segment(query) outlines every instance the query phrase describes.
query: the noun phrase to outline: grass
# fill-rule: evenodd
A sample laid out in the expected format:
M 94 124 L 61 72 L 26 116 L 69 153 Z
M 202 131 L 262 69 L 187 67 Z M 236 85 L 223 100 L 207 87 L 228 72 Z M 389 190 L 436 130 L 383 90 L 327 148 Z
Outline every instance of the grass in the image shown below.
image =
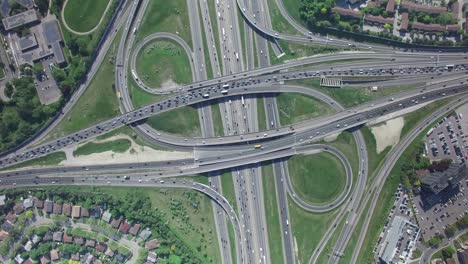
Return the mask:
M 272 164 L 262 166 L 262 173 L 263 181 L 262 179 L 264 197 L 265 219 L 266 217 L 268 236 L 268 243 L 270 251 L 270 259 L 272 264 L 279 264 L 283 263 L 284 258 L 282 249 L 282 237 L 280 224 L 280 220 L 277 202 L 275 183 L 273 172 Z
M 130 126 L 124 126 L 102 135 L 101 135 L 96 138 L 98 140 L 104 140 L 114 136 L 121 135 L 126 135 L 132 139 L 135 143 L 136 144 L 140 146 L 145 146 L 158 150 L 168 150 L 166 149 L 161 147 L 161 146 L 150 143 L 145 139 L 138 136 Z
M 224 134 L 224 129 L 222 119 L 222 115 L 220 109 L 219 103 L 215 103 L 211 105 L 211 106 L 213 125 L 215 136 L 223 136 Z
M 66 160 L 66 156 L 64 152 L 57 152 L 46 155 L 46 156 L 23 162 L 6 168 L 1 170 L 11 170 L 16 169 L 33 166 L 39 166 L 56 165 L 65 160 Z
M 170 95 L 157 95 L 149 93 L 140 88 L 134 81 L 131 77 L 128 82 L 129 95 L 135 108 L 138 108 L 149 104 L 157 101 L 161 100 Z
M 218 35 L 218 24 L 216 12 L 215 1 L 207 1 L 208 8 L 211 24 L 212 31 L 217 52 L 217 59 L 219 63 L 221 74 L 223 71 L 223 64 L 221 58 L 220 59 L 221 54 L 221 50 L 220 41 Z
M 89 155 L 95 153 L 100 153 L 108 151 L 111 151 L 117 153 L 122 153 L 128 150 L 131 146 L 131 141 L 127 139 L 117 139 L 119 140 L 115 140 L 101 143 L 89 142 L 83 145 L 78 147 L 73 153 L 74 156 L 78 156 Z
M 147 119 L 147 124 L 148 124 L 155 129 L 163 132 L 189 137 L 201 136 L 201 131 L 197 108 L 189 106 L 184 106 L 179 108 L 153 116 Z
M 301 5 L 301 0 L 280 0 L 278 1 L 283 1 L 283 4 L 287 10 L 288 14 L 297 22 L 305 27 L 307 27 L 306 26 L 303 21 L 300 17 L 300 12 L 299 12 Z
M 294 156 L 288 160 L 288 166 L 293 187 L 299 196 L 303 199 L 309 202 L 322 204 L 331 201 L 339 196 L 344 190 L 346 179 L 346 173 L 343 165 L 337 157 L 327 152 L 322 152 L 322 153 L 307 155 L 298 155 Z
M 357 154 L 357 148 L 356 143 L 353 136 L 351 132 L 343 131 L 338 135 L 337 139 L 330 142 L 326 142 L 322 141 L 321 143 L 327 144 L 335 147 L 343 153 L 348 159 L 352 168 L 353 174 L 353 187 L 356 180 L 359 169 L 359 162 Z
M 153 0 L 149 2 L 137 34 L 137 41 L 155 32 L 168 32 L 178 34 L 181 38 L 185 40 L 190 47 L 193 47 L 190 29 L 190 25 L 188 13 L 188 9 L 186 0 L 175 0 L 169 1 L 157 0 Z
M 80 32 L 86 32 L 92 29 L 97 26 L 110 0 L 68 0 L 67 4 L 64 11 L 64 18 L 71 29 Z
M 214 75 L 213 74 L 213 70 L 211 64 L 209 48 L 207 40 L 207 36 L 205 31 L 205 27 L 202 25 L 200 25 L 202 38 L 204 50 L 205 66 L 207 79 L 212 79 Z M 200 5 L 199 8 L 199 16 L 202 20 L 202 15 L 201 11 L 202 9 Z
M 442 248 L 433 254 L 431 260 L 432 261 L 436 259 L 444 259 L 444 257 L 442 253 L 443 250 L 446 250 L 448 252 L 456 252 L 456 250 L 453 246 L 449 245 L 450 246 L 447 246 L 443 248 Z
M 116 94 L 113 87 L 114 83 L 114 66 L 113 62 L 117 49 L 118 40 L 120 39 L 121 32 L 119 32 L 102 63 L 91 82 L 89 86 L 69 112 L 65 116 L 61 122 L 48 134 L 48 139 L 56 138 L 79 131 L 80 130 L 116 116 L 120 113 L 118 101 Z
M 368 173 L 367 184 L 371 183 L 374 178 L 376 174 L 377 168 L 383 163 L 384 159 L 391 149 L 391 147 L 389 146 L 379 153 L 376 152 L 376 141 L 374 136 L 369 128 L 366 126 L 361 128 L 361 132 L 363 135 L 367 150 L 368 156 Z
M 264 105 L 264 99 L 261 97 L 257 97 L 257 109 L 258 121 L 259 131 L 262 131 L 266 130 L 267 126 L 266 115 Z
M 152 87 L 156 87 L 171 86 L 175 83 L 180 85 L 190 83 L 192 80 L 192 74 L 189 60 L 183 48 L 178 44 L 170 40 L 156 40 L 146 44 L 137 55 L 136 62 L 136 71 L 143 82 Z
M 312 79 L 302 80 L 289 81 L 286 83 L 308 87 L 317 90 L 326 94 L 330 96 L 336 100 L 345 107 L 350 107 L 354 106 L 373 100 L 394 94 L 402 91 L 414 89 L 423 85 L 423 84 L 402 85 L 396 86 L 391 86 L 384 88 L 379 89 L 377 92 L 372 92 L 370 87 L 364 86 L 346 86 L 342 88 L 332 88 L 320 87 L 320 80 L 316 78 Z
M 282 49 L 285 55 L 284 54 L 281 58 L 277 58 L 273 52 L 270 52 L 270 60 L 273 65 L 283 63 L 287 61 L 304 57 L 320 54 L 332 53 L 344 50 L 346 49 L 327 46 L 307 45 L 292 42 L 288 42 L 283 40 L 277 40 Z
M 236 245 L 235 238 L 234 230 L 232 225 L 228 223 L 228 233 L 230 242 L 230 246 L 232 261 L 232 263 L 237 263 Z
M 225 171 L 221 176 L 221 184 L 222 192 L 223 196 L 227 199 L 233 208 L 233 209 L 236 213 L 238 212 L 237 201 L 234 188 L 234 185 L 232 173 L 229 171 Z
M 326 104 L 314 98 L 306 96 L 300 94 L 290 93 L 282 93 L 276 97 L 280 119 L 281 125 L 288 125 L 297 123 L 305 120 L 310 119 L 317 117 L 331 114 L 335 112 L 333 109 Z
M 0 80 L 3 80 L 5 77 L 5 71 L 3 67 L 0 67 Z
M 289 208 L 290 222 L 294 244 L 297 249 L 295 254 L 296 254 L 297 263 L 308 263 L 313 251 L 317 246 L 320 240 L 330 226 L 337 214 L 337 210 L 322 214 L 318 213 L 310 213 L 305 211 L 299 207 L 288 196 L 288 204 Z
M 271 21 L 273 30 L 275 30 L 282 33 L 293 35 L 300 35 L 300 33 L 283 17 L 277 5 L 275 0 L 268 0 L 268 7 L 270 14 Z

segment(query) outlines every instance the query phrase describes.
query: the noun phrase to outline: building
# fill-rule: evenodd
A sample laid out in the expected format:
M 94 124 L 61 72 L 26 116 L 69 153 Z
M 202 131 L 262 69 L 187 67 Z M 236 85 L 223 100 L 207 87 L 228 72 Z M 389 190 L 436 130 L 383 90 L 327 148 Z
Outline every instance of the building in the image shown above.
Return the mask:
M 62 241 L 63 233 L 59 231 L 58 232 L 54 232 L 53 235 L 53 241 L 57 242 L 61 242 Z
M 55 203 L 53 209 L 53 213 L 56 214 L 62 214 L 62 204 Z
M 393 25 L 394 18 L 385 18 L 381 16 L 366 15 L 365 18 L 366 22 L 371 23 L 384 25 L 385 24 Z
M 434 6 L 418 4 L 413 2 L 405 1 L 403 1 L 401 5 L 402 9 L 410 11 L 427 13 L 432 14 L 440 14 L 448 11 L 446 7 L 438 6 Z
M 24 12 L 2 19 L 2 22 L 6 31 L 9 31 L 18 27 L 23 26 L 30 24 L 39 20 L 39 19 L 35 10 L 31 9 Z
M 359 19 L 361 18 L 361 14 L 360 11 L 352 10 L 354 9 L 343 8 L 335 6 L 335 7 L 332 8 L 332 12 L 335 13 L 337 13 L 344 17 L 350 18 Z
M 42 256 L 40 259 L 40 263 L 43 264 L 49 264 L 50 262 L 50 261 L 46 256 Z
M 22 203 L 18 203 L 14 205 L 13 210 L 16 215 L 18 215 L 22 213 L 23 211 L 24 213 L 24 207 Z
M 93 248 L 94 248 L 96 244 L 97 243 L 93 240 L 88 239 L 86 242 L 86 246 Z
M 123 221 L 120 226 L 119 229 L 120 232 L 124 234 L 127 234 L 130 228 L 130 224 L 126 221 Z
M 122 221 L 122 218 L 116 219 L 118 218 L 114 218 L 111 222 L 111 226 L 116 229 L 118 229 L 119 228 Z
M 147 228 L 143 230 L 139 235 L 140 238 L 144 241 L 146 241 L 152 234 L 152 232 L 148 229 L 150 228 Z
M 103 214 L 101 219 L 106 222 L 109 223 L 111 219 L 112 215 L 110 212 L 106 211 L 103 213 Z
M 160 244 L 156 239 L 152 239 L 154 240 L 151 240 L 145 243 L 145 248 L 149 249 L 147 250 L 152 250 L 158 248 L 159 248 Z
M 27 260 L 22 263 L 24 264 L 33 264 L 33 262 L 29 257 Z
M 378 253 L 379 259 L 379 263 L 398 263 L 394 261 L 395 254 L 404 231 L 405 226 L 408 225 L 414 229 L 418 230 L 416 237 L 418 237 L 419 233 L 418 227 L 407 220 L 401 216 L 396 216 L 392 221 L 387 233 Z M 398 255 L 397 258 L 401 258 Z M 405 263 L 405 260 L 402 261 Z
M 6 240 L 8 238 L 9 234 L 9 233 L 3 230 L 0 230 L 0 242 Z
M 25 251 L 29 252 L 30 251 L 31 251 L 33 245 L 32 241 L 28 240 L 24 246 Z
M 33 199 L 31 198 L 27 198 L 23 200 L 23 205 L 25 209 L 28 209 L 32 207 L 33 205 Z
M 51 261 L 56 261 L 60 259 L 59 253 L 58 251 L 54 249 L 55 250 L 51 250 L 50 253 L 50 257 Z
M 17 220 L 17 218 L 16 214 L 9 213 L 5 218 L 10 224 L 15 224 Z
M 34 206 L 39 209 L 42 209 L 44 206 L 44 202 L 42 200 L 35 198 L 34 201 Z
M 402 31 L 406 32 L 408 30 L 409 20 L 409 14 L 405 12 L 406 13 L 402 13 L 401 16 L 400 27 L 400 31 Z
M 75 237 L 74 239 L 74 243 L 78 245 L 83 245 L 84 243 L 84 239 L 80 237 Z
M 70 217 L 71 215 L 71 209 L 73 207 L 69 204 L 64 204 L 62 208 L 62 212 L 65 216 Z
M 386 11 L 390 13 L 394 13 L 395 11 L 395 0 L 389 0 L 387 3 L 386 7 Z
M 44 204 L 44 209 L 42 210 L 46 213 L 52 213 L 53 209 L 53 202 L 48 200 L 46 200 Z
M 115 254 L 114 251 L 112 251 L 110 247 L 108 247 L 104 254 L 107 256 L 112 258 L 114 255 Z
M 43 34 L 48 46 L 52 50 L 57 64 L 61 64 L 65 62 L 65 60 L 61 45 L 61 43 L 63 40 L 62 34 L 57 20 L 55 19 L 54 19 L 49 21 L 45 22 L 42 23 Z
M 0 206 L 4 206 L 6 201 L 6 196 L 4 195 L 0 195 Z
M 97 251 L 103 253 L 106 251 L 107 247 L 107 245 L 103 243 L 97 243 L 96 248 Z
M 80 206 L 74 206 L 73 205 L 72 210 L 71 216 L 74 218 L 80 218 L 81 208 Z
M 468 170 L 464 164 L 460 165 L 452 163 L 446 171 L 440 172 L 435 172 L 421 179 L 421 183 L 422 197 L 426 207 L 430 207 L 439 202 L 449 198 L 453 194 L 458 192 L 458 185 L 461 180 L 467 178 Z
M 459 261 L 460 264 L 468 264 L 468 248 L 466 249 L 459 249 L 457 252 L 457 257 Z
M 129 233 L 135 236 L 136 236 L 137 232 L 138 233 L 140 226 L 140 224 L 136 224 L 134 225 L 130 228 Z
M 33 0 L 16 0 L 17 3 L 26 8 L 29 9 L 33 8 L 34 6 Z
M 63 242 L 66 243 L 72 243 L 73 241 L 73 237 L 71 236 L 69 236 L 65 233 L 64 232 L 63 238 Z
M 81 211 L 80 214 L 81 212 L 81 217 L 89 217 L 90 214 L 89 213 L 88 209 L 83 207 L 81 207 Z
M 149 252 L 147 257 L 147 261 L 152 263 L 156 263 L 157 259 L 157 254 L 153 252 Z

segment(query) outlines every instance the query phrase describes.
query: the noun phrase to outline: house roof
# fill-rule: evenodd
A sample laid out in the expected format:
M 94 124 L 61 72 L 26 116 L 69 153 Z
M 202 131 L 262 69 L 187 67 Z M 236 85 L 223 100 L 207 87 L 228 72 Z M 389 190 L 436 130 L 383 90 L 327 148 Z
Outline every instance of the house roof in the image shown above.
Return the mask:
M 62 204 L 54 203 L 53 212 L 55 214 L 61 214 L 62 212 Z
M 447 12 L 447 8 L 446 7 L 438 6 L 434 6 L 418 4 L 413 2 L 405 1 L 402 3 L 402 7 L 405 9 L 417 12 L 421 12 L 434 14 L 438 14 L 442 13 Z
M 86 239 L 86 246 L 91 247 L 93 247 L 94 248 L 96 244 L 97 243 L 93 240 L 88 239 L 87 241 Z
M 375 22 L 373 23 L 388 24 L 393 24 L 393 18 L 385 18 L 381 16 L 379 16 L 367 15 L 365 18 L 366 21 Z
M 81 207 L 81 217 L 89 217 L 89 212 L 87 208 Z
M 446 29 L 447 28 L 440 24 L 426 24 L 418 22 L 414 22 L 412 25 L 412 28 L 416 30 L 432 32 L 442 32 L 446 30 Z
M 9 213 L 5 218 L 6 220 L 12 224 L 16 223 L 17 219 L 17 218 L 16 214 Z
M 119 228 L 119 231 L 123 233 L 123 234 L 127 234 L 130 228 L 130 224 L 126 221 L 122 222 Z
M 75 237 L 74 239 L 74 243 L 79 245 L 83 245 L 84 243 L 84 239 L 81 237 Z
M 47 213 L 52 213 L 53 209 L 53 202 L 51 201 L 46 200 L 44 204 L 44 211 Z
M 63 236 L 63 240 L 65 243 L 69 243 L 73 242 L 73 238 L 72 236 L 68 236 L 65 232 Z
M 332 8 L 332 12 L 337 13 L 343 16 L 348 17 L 356 18 L 360 19 L 361 18 L 361 14 L 360 11 L 356 11 L 352 9 L 338 7 L 336 6 Z
M 156 240 L 156 239 L 152 239 L 154 240 L 151 240 L 145 243 L 145 247 L 149 250 L 152 250 L 156 248 L 159 248 L 160 244 L 161 243 Z
M 24 12 L 6 18 L 2 20 L 4 26 L 7 31 L 26 24 L 39 20 L 37 14 L 34 9 L 31 9 Z
M 149 229 L 150 228 L 147 228 L 142 231 L 141 232 L 139 235 L 139 236 L 142 240 L 146 240 L 150 237 L 152 233 Z
M 140 226 L 140 224 L 136 224 L 132 226 L 129 231 L 130 234 L 135 235 L 138 233 Z
M 120 219 L 114 218 L 111 223 L 111 226 L 116 229 L 118 229 L 122 221 L 122 220 L 123 219 L 119 218 Z
M 62 213 L 67 216 L 71 216 L 71 210 L 72 206 L 69 204 L 64 204 L 62 209 Z
M 81 207 L 79 206 L 73 206 L 72 208 L 72 212 L 71 216 L 74 218 L 78 218 L 80 217 Z
M 44 204 L 44 201 L 41 200 L 36 198 L 35 200 L 34 198 L 34 206 L 37 208 L 43 208 Z
M 106 251 L 107 247 L 107 245 L 103 243 L 97 243 L 96 246 L 96 250 L 103 253 Z
M 13 210 L 17 215 L 22 213 L 24 211 L 24 207 L 22 203 L 16 203 L 13 208 Z
M 114 250 L 113 252 L 109 246 L 105 252 L 105 256 L 106 255 L 110 257 L 113 257 L 114 255 Z
M 40 259 L 40 263 L 43 264 L 49 264 L 50 262 L 50 261 L 46 256 L 42 256 Z
M 50 252 L 50 256 L 52 261 L 59 260 L 60 258 L 59 253 L 58 251 L 54 249 L 55 250 L 51 250 Z
M 112 214 L 110 212 L 106 211 L 105 211 L 102 216 L 102 220 L 108 223 L 109 223 L 110 219 L 111 221 Z
M 7 237 L 8 239 L 9 233 L 3 230 L 0 230 L 0 241 L 4 241 Z
M 53 240 L 56 241 L 60 242 L 62 241 L 63 233 L 64 232 L 57 231 L 59 232 L 54 232 L 53 235 Z
M 395 10 L 395 0 L 390 0 L 387 2 L 386 11 L 389 12 L 394 12 Z

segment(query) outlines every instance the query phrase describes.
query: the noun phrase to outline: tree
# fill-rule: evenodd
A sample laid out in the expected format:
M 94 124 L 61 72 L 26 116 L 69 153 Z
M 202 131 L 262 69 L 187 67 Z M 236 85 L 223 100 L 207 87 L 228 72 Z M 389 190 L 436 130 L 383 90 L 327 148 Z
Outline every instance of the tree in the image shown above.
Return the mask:
M 34 74 L 34 75 L 38 78 L 44 74 L 44 69 L 42 64 L 41 63 L 38 63 L 34 64 L 34 65 L 32 70 Z
M 4 94 L 5 92 L 5 96 L 9 97 L 7 98 L 12 98 L 12 97 L 14 90 L 13 85 L 9 82 L 7 82 L 5 87 Z
M 49 0 L 35 0 L 35 3 L 38 8 L 38 9 L 42 16 L 44 16 L 46 15 L 48 10 Z

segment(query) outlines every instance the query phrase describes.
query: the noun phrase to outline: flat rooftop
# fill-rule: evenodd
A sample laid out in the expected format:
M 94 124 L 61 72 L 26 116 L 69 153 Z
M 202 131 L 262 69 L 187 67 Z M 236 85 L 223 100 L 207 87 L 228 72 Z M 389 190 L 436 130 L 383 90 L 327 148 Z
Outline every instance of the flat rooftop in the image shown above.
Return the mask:
M 39 20 L 36 12 L 34 9 L 30 9 L 30 10 L 8 17 L 2 20 L 4 26 L 7 31 L 26 24 Z

